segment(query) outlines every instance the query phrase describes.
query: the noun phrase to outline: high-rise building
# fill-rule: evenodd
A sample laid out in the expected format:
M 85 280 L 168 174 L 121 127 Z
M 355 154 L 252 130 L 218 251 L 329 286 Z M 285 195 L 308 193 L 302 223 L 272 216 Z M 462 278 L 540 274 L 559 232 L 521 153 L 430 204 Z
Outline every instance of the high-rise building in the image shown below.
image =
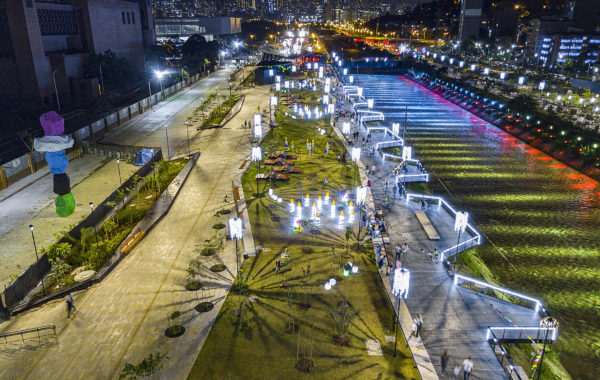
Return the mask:
M 483 0 L 462 0 L 460 17 L 459 32 L 458 39 L 461 44 L 471 38 L 479 38 Z
M 594 33 L 600 26 L 600 4 L 598 4 L 598 0 L 565 0 L 564 13 L 565 18 L 574 22 L 576 26 L 582 29 L 587 33 Z
M 90 100 L 98 93 L 97 78 L 84 78 L 85 65 L 90 53 L 102 53 L 108 50 L 136 65 L 142 65 L 144 47 L 154 44 L 151 6 L 149 0 L 63 0 L 45 1 L 22 0 L 0 2 L 0 24 L 3 30 L 0 42 L 0 101 L 25 101 L 47 105 L 68 104 Z

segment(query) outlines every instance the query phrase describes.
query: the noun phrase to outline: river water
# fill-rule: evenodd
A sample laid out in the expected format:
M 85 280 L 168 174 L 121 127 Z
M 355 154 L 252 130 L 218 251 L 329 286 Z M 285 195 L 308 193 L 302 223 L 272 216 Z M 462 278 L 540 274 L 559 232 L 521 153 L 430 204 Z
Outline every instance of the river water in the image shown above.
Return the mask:
M 357 75 L 354 81 L 364 89 L 364 95 L 375 100 L 374 110 L 385 112 L 386 125 L 396 122 L 403 123 L 407 105 L 407 143 L 413 146 L 414 154 L 434 176 L 430 184 L 436 194 L 441 194 L 460 209 L 468 211 L 478 229 L 487 237 L 483 245 L 474 249 L 503 285 L 541 299 L 551 314 L 559 319 L 561 334 L 557 345 L 562 363 L 574 378 L 595 378 L 600 371 L 600 184 L 438 96 L 403 78 L 389 75 Z

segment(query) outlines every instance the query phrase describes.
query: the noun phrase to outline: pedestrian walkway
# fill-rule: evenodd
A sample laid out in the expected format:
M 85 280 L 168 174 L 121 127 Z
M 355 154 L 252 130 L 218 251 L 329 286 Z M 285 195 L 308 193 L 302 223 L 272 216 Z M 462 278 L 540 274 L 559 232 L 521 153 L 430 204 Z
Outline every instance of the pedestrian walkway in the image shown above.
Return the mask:
M 2 332 L 52 324 L 56 325 L 59 345 L 52 347 L 43 347 L 36 351 L 18 352 L 10 354 L 0 352 L 0 379 L 46 378 L 57 379 L 116 379 L 126 363 L 138 363 L 151 353 L 166 353 L 170 357 L 161 373 L 161 378 L 172 379 L 186 378 L 217 315 L 236 274 L 236 259 L 233 242 L 227 240 L 225 250 L 210 258 L 198 255 L 214 231 L 213 226 L 219 222 L 226 223 L 226 217 L 214 216 L 218 210 L 234 208 L 232 197 L 232 178 L 240 172 L 240 165 L 250 156 L 250 140 L 251 130 L 231 127 L 204 131 L 191 149 L 203 151 L 169 212 L 112 272 L 98 285 L 75 295 L 76 312 L 74 319 L 66 320 L 64 299 L 52 302 L 18 316 L 0 326 Z M 204 269 L 199 277 L 210 291 L 211 300 L 215 303 L 214 310 L 199 314 L 194 308 L 199 302 L 208 298 L 208 293 L 192 292 L 184 290 L 190 260 L 200 258 Z M 267 88 L 253 88 L 243 109 L 231 122 L 233 126 L 239 126 L 259 107 L 267 107 L 269 99 Z M 180 311 L 182 323 L 186 330 L 183 336 L 173 339 L 165 337 L 164 331 L 168 326 L 167 317 L 175 311 Z M 224 272 L 214 273 L 208 269 L 213 265 L 222 263 L 228 268 Z M 133 130 L 130 139 L 137 138 Z M 125 138 L 122 143 L 131 143 Z
M 92 154 L 70 160 L 67 172 L 71 180 L 72 190 L 76 203 L 75 213 L 65 218 L 57 216 L 54 203 L 56 196 L 53 192 L 53 178 L 47 167 L 40 170 L 40 174 L 30 176 L 8 187 L 0 193 L 4 198 L 0 203 L 0 263 L 0 284 L 8 284 L 12 276 L 19 275 L 30 265 L 35 262 L 36 258 L 29 225 L 34 225 L 37 248 L 41 251 L 42 247 L 47 247 L 56 241 L 56 234 L 67 231 L 69 226 L 76 224 L 90 213 L 89 203 L 99 204 L 120 185 L 116 160 L 111 160 L 99 155 Z M 121 159 L 119 167 L 123 181 L 130 177 L 138 168 Z
M 403 331 L 410 333 L 409 326 L 411 319 L 421 315 L 424 321 L 421 338 L 411 338 L 408 342 L 422 377 L 429 379 L 441 375 L 440 367 L 437 363 L 444 350 L 448 351 L 450 359 L 448 366 L 449 371 L 470 355 L 474 363 L 473 377 L 483 379 L 504 379 L 508 378 L 486 339 L 487 326 L 511 326 L 509 320 L 518 326 L 539 326 L 539 316 L 534 310 L 496 299 L 455 285 L 443 265 L 430 261 L 427 256 L 435 247 L 440 252 L 457 244 L 457 234 L 454 230 L 454 216 L 449 214 L 443 207 L 430 206 L 425 211 L 440 236 L 440 240 L 431 241 L 415 215 L 415 211 L 421 209 L 420 204 L 392 197 L 392 187 L 385 188 L 386 179 L 393 183 L 390 176 L 390 165 L 385 163 L 380 155 L 361 154 L 361 168 L 377 166 L 378 170 L 368 174 L 374 203 L 373 208 L 382 209 L 389 235 L 390 248 L 408 242 L 409 252 L 405 265 L 411 272 L 409 297 L 405 301 L 406 311 L 401 304 L 399 316 Z M 395 299 L 389 285 L 389 279 L 382 271 L 382 275 L 391 299 Z M 362 126 L 352 128 L 361 132 L 357 141 L 361 141 L 368 131 Z M 337 121 L 338 126 L 351 120 L 343 118 Z M 385 208 L 388 195 L 391 201 L 389 210 Z M 373 139 L 365 148 L 375 145 L 378 139 Z M 428 355 L 422 354 L 421 343 L 425 347 Z M 431 373 L 431 365 L 435 364 L 435 374 Z M 469 236 L 462 236 L 461 241 L 467 240 Z M 364 185 L 368 178 L 363 178 Z

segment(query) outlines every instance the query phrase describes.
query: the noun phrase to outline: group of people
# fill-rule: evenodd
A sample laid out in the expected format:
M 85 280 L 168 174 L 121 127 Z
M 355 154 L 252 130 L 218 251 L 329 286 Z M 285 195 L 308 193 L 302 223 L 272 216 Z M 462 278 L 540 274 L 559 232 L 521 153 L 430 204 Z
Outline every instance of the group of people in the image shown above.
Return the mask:
M 467 380 L 470 378 L 473 368 L 474 364 L 470 356 L 465 359 L 461 365 L 457 362 L 453 371 L 453 380 L 458 380 L 460 375 L 461 371 L 463 372 L 463 379 Z M 446 349 L 440 357 L 439 363 L 441 367 L 441 374 L 445 376 L 447 367 L 449 361 L 449 357 Z

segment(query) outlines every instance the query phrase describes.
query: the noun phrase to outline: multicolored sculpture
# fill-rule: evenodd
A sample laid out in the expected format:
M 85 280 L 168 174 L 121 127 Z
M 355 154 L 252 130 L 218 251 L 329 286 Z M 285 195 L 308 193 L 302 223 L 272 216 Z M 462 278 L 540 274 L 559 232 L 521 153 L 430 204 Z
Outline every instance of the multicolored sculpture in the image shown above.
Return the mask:
M 53 174 L 53 192 L 58 195 L 55 201 L 56 213 L 63 218 L 73 214 L 75 207 L 75 201 L 70 186 L 70 179 L 66 172 L 68 164 L 68 159 L 66 156 L 66 149 L 71 148 L 74 143 L 72 138 L 64 135 L 64 119 L 54 111 L 51 111 L 40 115 L 40 122 L 44 130 L 45 136 L 34 139 L 34 150 L 40 152 L 45 152 L 45 158 L 51 173 Z

